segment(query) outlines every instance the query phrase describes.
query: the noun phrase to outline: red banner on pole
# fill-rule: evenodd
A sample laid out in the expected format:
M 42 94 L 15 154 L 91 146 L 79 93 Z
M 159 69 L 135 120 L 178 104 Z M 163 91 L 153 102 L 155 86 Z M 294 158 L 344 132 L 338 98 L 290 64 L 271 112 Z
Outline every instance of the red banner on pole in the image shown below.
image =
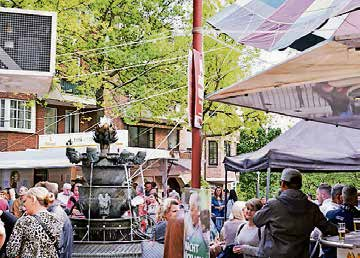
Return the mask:
M 190 128 L 192 128 L 193 110 L 193 101 L 192 96 L 193 98 L 192 89 L 192 78 L 193 60 L 193 54 L 192 50 L 189 50 L 188 57 L 188 71 L 187 69 L 188 77 L 188 124 Z
M 194 116 L 193 127 L 197 128 L 201 128 L 203 123 L 203 113 L 204 91 L 204 77 L 203 58 L 202 53 L 194 49 L 193 52 L 194 77 L 194 90 L 195 96 L 194 107 Z

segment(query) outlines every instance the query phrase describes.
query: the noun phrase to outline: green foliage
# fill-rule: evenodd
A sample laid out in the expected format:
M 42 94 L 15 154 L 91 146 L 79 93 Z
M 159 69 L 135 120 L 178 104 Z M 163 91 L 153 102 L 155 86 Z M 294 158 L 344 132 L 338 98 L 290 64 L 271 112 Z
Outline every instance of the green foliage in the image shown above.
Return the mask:
M 200 180 L 200 185 L 201 189 L 208 189 L 210 188 L 210 184 L 202 177 L 200 178 L 201 182 Z M 190 179 L 189 184 L 191 187 L 191 181 Z
M 240 133 L 240 142 L 237 147 L 237 153 L 241 154 L 243 153 L 247 153 L 255 151 L 261 148 L 273 140 L 282 133 L 280 128 L 270 128 L 267 130 L 261 127 L 260 127 L 253 131 L 245 130 L 241 130 Z
M 337 183 L 341 183 L 347 185 L 352 185 L 356 187 L 358 189 L 360 189 L 360 173 L 358 172 L 345 172 L 337 173 L 331 172 L 333 173 L 303 173 L 303 186 L 302 190 L 306 193 L 311 193 L 315 198 L 317 186 L 321 183 L 328 183 L 329 185 L 333 185 Z
M 137 1 L 123 0 L 71 0 L 67 1 L 53 0 L 38 1 L 34 0 L 0 0 L 0 6 L 30 9 L 54 11 L 58 14 L 57 34 L 57 84 L 60 79 L 79 85 L 77 89 L 80 94 L 97 98 L 98 107 L 111 105 L 113 115 L 123 117 L 126 123 L 135 123 L 142 117 L 186 121 L 187 113 L 187 57 L 192 39 L 191 31 L 192 3 L 186 0 L 141 0 Z M 258 57 L 258 52 L 239 45 L 223 35 L 218 35 L 207 28 L 204 21 L 205 30 L 203 47 L 205 62 L 205 95 L 230 85 L 248 75 L 254 58 Z M 206 101 L 204 105 L 204 134 L 209 135 L 225 135 L 247 126 L 248 121 L 236 107 L 217 103 L 210 103 Z M 215 0 L 213 1 L 204 1 L 203 8 L 204 20 L 210 17 L 226 4 L 234 2 L 233 0 L 223 1 Z M 131 105 L 122 105 L 129 100 L 132 101 Z
M 250 127 L 240 131 L 240 142 L 237 147 L 238 154 L 247 153 L 255 151 L 261 148 L 273 140 L 282 133 L 280 128 L 274 128 L 264 129 L 260 123 L 259 126 L 256 130 L 251 130 Z M 257 173 L 255 172 L 250 172 L 240 175 L 239 183 L 237 186 L 237 192 L 239 199 L 243 200 L 247 200 L 255 197 L 256 193 Z M 279 174 L 272 174 L 271 179 L 271 194 L 276 194 L 278 190 L 279 186 Z M 266 173 L 260 173 L 260 196 L 265 196 L 266 182 Z

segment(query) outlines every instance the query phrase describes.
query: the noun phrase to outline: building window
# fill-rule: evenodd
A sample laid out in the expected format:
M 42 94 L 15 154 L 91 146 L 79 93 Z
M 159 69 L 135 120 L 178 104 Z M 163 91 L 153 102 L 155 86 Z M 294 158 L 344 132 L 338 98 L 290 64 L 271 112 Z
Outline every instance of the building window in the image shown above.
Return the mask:
M 231 156 L 231 145 L 229 141 L 224 141 L 224 150 L 225 156 Z
M 215 141 L 210 141 L 208 142 L 209 146 L 209 155 L 208 164 L 211 165 L 218 165 L 218 143 Z
M 129 143 L 129 147 L 135 147 L 150 148 L 154 148 L 154 129 L 152 128 L 142 127 L 132 126 L 128 126 Z
M 0 127 L 5 127 L 5 99 L 1 99 L 0 102 Z
M 57 108 L 53 108 L 47 107 L 45 109 L 45 115 L 44 119 L 45 121 L 44 126 L 44 130 L 45 134 L 56 134 L 57 132 Z
M 179 131 L 177 130 L 173 130 L 169 136 L 168 139 L 168 149 L 174 149 L 178 150 L 179 148 Z
M 79 131 L 79 113 L 76 113 L 72 110 L 66 110 L 65 113 L 65 133 L 78 133 Z
M 25 101 L 21 100 L 10 100 L 10 127 L 13 128 L 27 129 L 31 129 L 31 107 L 27 105 Z
M 8 99 L 0 99 L 0 130 L 5 131 L 11 131 L 31 133 L 35 133 L 35 105 L 29 105 L 29 102 L 24 100 Z

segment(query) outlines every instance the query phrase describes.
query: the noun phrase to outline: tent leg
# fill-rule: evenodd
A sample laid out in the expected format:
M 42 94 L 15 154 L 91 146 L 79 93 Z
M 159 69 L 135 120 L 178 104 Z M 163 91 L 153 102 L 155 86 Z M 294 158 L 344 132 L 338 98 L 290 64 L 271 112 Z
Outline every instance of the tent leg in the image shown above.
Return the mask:
M 267 178 L 266 193 L 266 200 L 270 199 L 269 198 L 270 190 L 270 178 L 271 170 L 270 166 L 267 170 Z
M 224 222 L 226 221 L 227 217 L 227 189 L 228 191 L 227 186 L 227 180 L 228 182 L 227 176 L 228 172 L 226 168 L 225 169 L 225 201 L 224 205 L 225 203 L 224 212 Z
M 257 171 L 257 177 L 256 192 L 256 197 L 259 198 L 260 198 L 260 173 L 261 172 Z

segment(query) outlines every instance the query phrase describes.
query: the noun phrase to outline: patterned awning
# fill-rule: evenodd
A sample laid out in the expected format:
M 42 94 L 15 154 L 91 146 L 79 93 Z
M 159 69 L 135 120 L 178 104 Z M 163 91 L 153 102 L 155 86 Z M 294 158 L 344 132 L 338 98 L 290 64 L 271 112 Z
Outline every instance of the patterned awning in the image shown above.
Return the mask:
M 236 3 L 226 8 L 207 21 L 210 24 L 221 32 L 226 34 L 233 38 L 236 42 L 270 51 L 290 47 L 302 51 L 334 36 L 341 36 L 360 33 L 360 11 L 356 11 L 360 6 L 360 0 L 238 0 Z

